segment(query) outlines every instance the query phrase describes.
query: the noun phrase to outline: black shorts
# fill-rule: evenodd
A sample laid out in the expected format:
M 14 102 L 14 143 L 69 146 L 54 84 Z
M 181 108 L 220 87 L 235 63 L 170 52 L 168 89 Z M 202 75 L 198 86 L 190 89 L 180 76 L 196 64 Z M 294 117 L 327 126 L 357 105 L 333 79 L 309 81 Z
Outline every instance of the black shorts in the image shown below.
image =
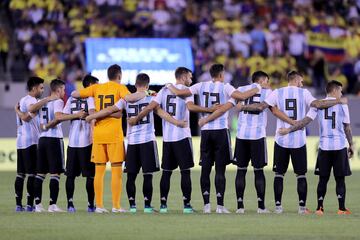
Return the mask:
M 315 168 L 315 175 L 324 176 L 330 176 L 331 172 L 331 168 L 333 168 L 333 172 L 334 176 L 349 176 L 352 174 L 350 168 L 349 160 L 348 157 L 347 148 L 343 148 L 345 149 L 338 150 L 334 150 L 330 151 L 324 150 L 319 149 L 318 154 L 317 160 Z
M 173 142 L 163 142 L 163 150 L 162 163 L 161 168 L 165 170 L 173 170 L 177 168 L 178 166 L 181 170 L 188 169 L 194 167 L 193 153 L 192 148 L 192 142 L 191 138 L 186 138 L 179 141 Z
M 274 151 L 274 160 L 273 171 L 280 174 L 285 174 L 288 168 L 289 162 L 291 157 L 294 173 L 298 175 L 304 175 L 307 171 L 307 157 L 306 144 L 302 147 L 298 148 L 286 148 L 282 147 L 275 142 Z
M 23 149 L 17 149 L 17 173 L 22 174 L 36 174 L 37 151 L 37 145 L 35 144 Z
M 234 164 L 238 166 L 240 168 L 247 168 L 250 160 L 251 160 L 251 163 L 254 168 L 262 168 L 267 165 L 267 156 L 266 139 L 264 138 L 259 139 L 255 140 L 239 139 L 237 137 L 236 142 L 234 157 L 234 161 L 233 159 Z
M 70 177 L 75 177 L 80 176 L 81 173 L 83 177 L 94 177 L 95 175 L 95 163 L 91 162 L 91 157 L 92 145 L 91 145 L 84 147 L 80 148 L 76 148 L 68 146 L 67 151 L 66 170 L 65 174 Z
M 124 171 L 128 173 L 139 173 L 141 167 L 143 173 L 151 173 L 159 171 L 159 163 L 158 152 L 157 148 L 156 141 L 151 141 L 146 143 L 138 144 L 128 144 L 127 149 L 125 165 Z
M 200 163 L 199 161 L 200 166 L 205 166 L 212 167 L 214 164 L 219 165 L 227 165 L 231 163 L 232 154 L 231 145 L 230 135 L 228 129 L 221 129 L 219 130 L 203 130 L 201 131 L 200 156 Z
M 47 137 L 42 137 L 39 139 L 38 150 L 37 173 L 42 174 L 48 174 L 46 173 L 55 174 L 60 174 L 64 172 L 64 150 L 63 139 L 59 138 Z

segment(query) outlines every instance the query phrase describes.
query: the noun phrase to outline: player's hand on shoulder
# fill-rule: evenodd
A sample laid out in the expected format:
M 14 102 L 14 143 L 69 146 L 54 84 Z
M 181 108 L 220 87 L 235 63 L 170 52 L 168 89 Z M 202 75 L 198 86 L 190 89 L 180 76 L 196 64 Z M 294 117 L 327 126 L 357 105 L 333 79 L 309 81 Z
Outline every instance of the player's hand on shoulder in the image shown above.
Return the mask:
M 132 126 L 136 125 L 137 124 L 137 120 L 136 117 L 132 117 L 127 119 L 129 125 Z
M 340 97 L 340 103 L 343 104 L 348 104 L 348 99 L 346 97 L 342 97 L 341 99 Z
M 56 94 L 51 94 L 48 98 L 49 101 L 52 101 L 60 99 L 60 96 Z
M 290 129 L 288 128 L 280 128 L 278 131 L 279 134 L 281 135 L 285 135 L 289 133 L 290 131 Z

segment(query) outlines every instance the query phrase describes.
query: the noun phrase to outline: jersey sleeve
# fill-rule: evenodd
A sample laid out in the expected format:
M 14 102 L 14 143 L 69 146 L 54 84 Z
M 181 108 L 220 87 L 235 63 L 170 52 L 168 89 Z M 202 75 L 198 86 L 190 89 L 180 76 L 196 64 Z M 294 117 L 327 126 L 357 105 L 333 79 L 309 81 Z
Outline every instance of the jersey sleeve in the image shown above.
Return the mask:
M 65 114 L 71 114 L 71 102 L 72 98 L 69 98 L 66 103 L 64 108 L 62 112 Z
M 63 100 L 59 99 L 55 101 L 54 104 L 54 113 L 61 112 L 62 114 L 63 110 L 64 104 Z
M 315 98 L 314 98 L 310 92 L 306 89 L 304 90 L 305 92 L 304 97 L 306 98 L 304 99 L 307 106 L 310 107 L 311 103 L 317 99 Z
M 318 113 L 318 109 L 316 108 L 311 107 L 307 113 L 307 115 L 305 115 L 313 120 L 316 118 Z
M 190 96 L 185 98 L 185 103 L 192 102 L 194 102 L 194 95 Z
M 93 97 L 89 97 L 88 99 L 87 97 L 88 110 L 92 109 L 96 109 L 95 108 L 94 98 Z
M 233 99 L 235 98 L 231 98 L 227 101 L 230 103 L 234 106 L 237 104 L 237 100 Z
M 193 85 L 194 86 L 189 87 L 189 91 L 194 95 L 195 94 L 199 94 L 202 83 L 197 83 Z
M 124 99 L 125 97 L 126 96 L 130 94 L 131 94 L 127 87 L 125 85 L 121 85 L 120 91 L 119 92 L 120 98 Z
M 344 118 L 343 123 L 350 124 L 350 117 L 348 105 L 341 105 L 344 112 L 344 116 L 345 114 Z
M 265 102 L 266 103 L 271 106 L 273 107 L 277 105 L 277 90 L 275 90 L 269 94 L 270 95 L 266 97 Z
M 86 88 L 79 90 L 79 93 L 81 98 L 94 97 L 96 88 L 97 86 L 97 84 L 94 84 Z
M 233 86 L 228 83 L 224 85 L 224 90 L 227 96 L 228 94 L 229 98 L 233 92 L 237 90 L 233 87 Z
M 27 108 L 28 110 L 30 106 L 37 103 L 37 99 L 33 97 L 29 98 L 28 98 L 22 103 L 24 104 L 20 104 L 20 111 L 25 112 Z
M 163 88 L 157 93 L 156 97 L 153 98 L 153 101 L 159 104 L 160 105 L 161 105 L 163 94 Z
M 115 103 L 115 106 L 120 110 L 127 108 L 126 107 L 126 101 L 122 99 L 119 100 L 119 101 Z

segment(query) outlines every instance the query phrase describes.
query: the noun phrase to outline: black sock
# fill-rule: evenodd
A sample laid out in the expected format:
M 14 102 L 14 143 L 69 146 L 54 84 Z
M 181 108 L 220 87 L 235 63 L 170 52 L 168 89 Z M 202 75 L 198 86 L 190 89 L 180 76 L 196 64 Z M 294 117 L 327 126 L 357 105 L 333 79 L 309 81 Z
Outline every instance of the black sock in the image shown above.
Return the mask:
M 153 187 L 152 182 L 153 175 L 151 174 L 144 174 L 143 177 L 143 188 L 144 202 L 144 206 L 147 207 L 151 207 L 151 203 L 153 191 Z
M 34 186 L 35 176 L 33 175 L 28 175 L 27 180 L 27 206 L 31 206 L 31 208 L 34 204 Z
M 92 177 L 87 177 L 86 180 L 86 188 L 88 199 L 88 207 L 93 208 L 94 208 L 94 195 L 95 197 L 94 188 L 94 178 Z
M 186 170 L 184 170 L 180 171 L 181 175 L 181 187 L 183 195 L 183 200 L 184 206 L 188 206 L 190 205 L 192 189 L 191 176 L 190 168 Z
M 336 192 L 338 200 L 339 206 L 339 210 L 346 211 L 345 203 L 346 189 L 345 181 L 345 177 L 341 176 L 342 177 L 335 177 L 336 185 Z
M 258 204 L 258 208 L 263 209 L 265 209 L 265 194 L 266 182 L 264 174 L 263 169 L 257 169 L 254 171 L 255 179 L 255 187 L 257 192 Z
M 50 179 L 49 187 L 50 191 L 50 200 L 49 205 L 56 204 L 57 202 L 59 191 L 59 186 L 60 176 L 51 176 Z
M 277 206 L 281 206 L 282 195 L 283 191 L 283 181 L 284 175 L 275 173 L 274 183 L 274 187 L 275 205 Z
M 245 178 L 247 170 L 245 169 L 238 169 L 237 172 L 235 180 L 235 184 L 237 201 L 237 209 L 244 208 L 243 197 L 246 184 L 246 178 Z
M 209 196 L 210 198 L 210 180 L 211 166 L 203 166 L 201 167 L 201 171 L 200 182 L 201 188 L 204 204 L 204 205 L 210 203 Z
M 329 178 L 329 176 L 320 176 L 319 178 L 319 182 L 317 188 L 317 195 L 318 203 L 317 210 L 320 210 L 318 209 L 323 208 L 323 203 L 326 193 L 327 189 L 327 185 Z
M 45 176 L 36 175 L 34 182 L 34 190 L 35 204 L 40 204 L 42 200 L 42 188 L 43 182 L 45 178 Z
M 217 200 L 217 205 L 222 206 L 224 206 L 224 197 L 226 182 L 225 173 L 226 165 L 216 165 L 215 168 L 215 184 Z
M 136 173 L 127 173 L 126 192 L 127 190 L 128 199 L 130 207 L 136 206 L 135 198 L 136 194 L 136 187 L 135 182 L 137 175 Z
M 167 205 L 167 201 L 168 195 L 170 188 L 170 181 L 172 173 L 172 171 L 165 171 L 165 169 L 162 173 L 161 179 L 160 182 L 160 199 L 161 205 Z
M 67 176 L 65 186 L 66 184 L 66 190 L 67 200 L 68 208 L 70 207 L 74 207 L 73 200 L 74 193 L 75 187 L 75 177 L 69 176 Z
M 300 175 L 298 176 L 297 177 L 297 189 L 299 202 L 299 206 L 302 207 L 306 206 L 307 192 L 307 183 L 306 176 L 304 175 Z
M 17 174 L 14 186 L 15 187 L 15 191 L 16 205 L 18 206 L 22 206 L 22 201 L 23 191 L 24 181 L 25 175 L 23 174 Z

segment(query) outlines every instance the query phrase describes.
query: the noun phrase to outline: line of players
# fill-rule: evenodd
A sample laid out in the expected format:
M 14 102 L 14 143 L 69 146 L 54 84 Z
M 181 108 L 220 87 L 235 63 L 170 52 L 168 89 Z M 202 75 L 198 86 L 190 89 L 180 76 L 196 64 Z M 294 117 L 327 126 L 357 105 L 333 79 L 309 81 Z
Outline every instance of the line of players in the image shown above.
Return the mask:
M 136 81 L 137 93 L 131 94 L 121 83 L 121 68 L 115 64 L 108 69 L 109 84 L 97 84 L 97 78 L 86 76 L 83 82 L 85 89 L 73 93 L 63 109 L 64 84 L 59 79 L 51 82 L 51 96 L 38 101 L 43 91 L 42 79 L 30 78 L 28 82 L 29 95 L 20 100 L 20 106 L 15 108 L 18 116 L 18 172 L 15 185 L 17 211 L 45 211 L 41 203 L 41 187 L 46 173 L 50 173 L 50 203 L 48 211 L 53 212 L 63 211 L 56 205 L 60 175 L 64 170 L 63 166 L 61 121 L 71 120 L 66 171 L 66 188 L 69 212 L 76 211 L 73 203 L 74 185 L 75 177 L 81 174 L 87 178 L 86 187 L 88 195 L 88 212 L 108 212 L 104 207 L 102 198 L 105 163 L 110 160 L 112 168 L 112 185 L 113 205 L 112 212 L 125 212 L 120 206 L 122 163 L 125 159 L 121 122 L 122 111 L 126 110 L 128 119 L 127 138 L 128 142 L 125 167 L 127 178 L 126 188 L 131 212 L 136 212 L 135 191 L 135 180 L 141 168 L 143 173 L 144 212 L 152 213 L 155 209 L 151 206 L 152 194 L 152 174 L 160 169 L 158 158 L 153 125 L 153 110 L 163 119 L 163 144 L 162 175 L 160 183 L 160 212 L 166 213 L 168 196 L 172 171 L 179 167 L 181 174 L 181 186 L 184 203 L 184 213 L 192 213 L 190 169 L 194 166 L 190 129 L 187 125 L 189 118 L 189 111 L 200 112 L 203 117 L 198 121 L 201 128 L 201 177 L 200 181 L 204 204 L 204 213 L 210 213 L 210 172 L 215 164 L 215 186 L 217 201 L 216 213 L 229 213 L 224 204 L 226 166 L 232 162 L 238 166 L 235 184 L 237 199 L 237 213 L 245 213 L 244 203 L 245 177 L 250 159 L 254 168 L 256 189 L 258 198 L 258 213 L 268 213 L 265 203 L 265 179 L 263 168 L 267 165 L 266 134 L 266 114 L 265 110 L 268 106 L 274 115 L 278 117 L 273 170 L 275 174 L 274 183 L 275 213 L 283 213 L 281 198 L 283 189 L 283 180 L 291 157 L 298 184 L 297 188 L 299 197 L 299 214 L 307 214 L 311 212 L 306 208 L 307 184 L 305 175 L 307 170 L 305 126 L 318 115 L 320 126 L 320 149 L 315 173 L 320 175 L 318 187 L 318 203 L 317 214 L 323 214 L 323 200 L 325 196 L 327 183 L 333 166 L 336 183 L 336 190 L 339 202 L 339 214 L 351 214 L 345 207 L 345 184 L 344 177 L 351 174 L 348 162 L 348 152 L 352 156 L 353 146 L 346 98 L 341 98 L 341 84 L 335 81 L 330 82 L 326 89 L 328 96 L 323 100 L 315 100 L 307 89 L 302 89 L 302 76 L 295 71 L 288 73 L 289 86 L 272 91 L 268 88 L 269 76 L 260 70 L 252 75 L 253 84 L 235 89 L 230 84 L 224 84 L 224 65 L 214 64 L 210 69 L 211 81 L 194 84 L 190 88 L 192 75 L 191 71 L 181 66 L 175 71 L 176 85 L 168 84 L 155 96 L 149 95 L 148 89 L 150 80 L 147 74 L 138 74 Z M 228 110 L 236 106 L 239 113 L 235 153 L 233 159 L 228 128 Z M 28 195 L 27 208 L 23 209 L 21 202 L 25 174 L 28 175 L 27 187 Z M 200 104 L 195 106 L 193 95 L 199 95 Z M 41 129 L 39 143 L 38 139 L 39 125 Z M 40 109 L 40 122 L 36 114 Z M 312 107 L 307 115 L 306 107 Z M 349 150 L 345 147 L 348 140 Z M 92 143 L 92 125 L 94 129 Z

